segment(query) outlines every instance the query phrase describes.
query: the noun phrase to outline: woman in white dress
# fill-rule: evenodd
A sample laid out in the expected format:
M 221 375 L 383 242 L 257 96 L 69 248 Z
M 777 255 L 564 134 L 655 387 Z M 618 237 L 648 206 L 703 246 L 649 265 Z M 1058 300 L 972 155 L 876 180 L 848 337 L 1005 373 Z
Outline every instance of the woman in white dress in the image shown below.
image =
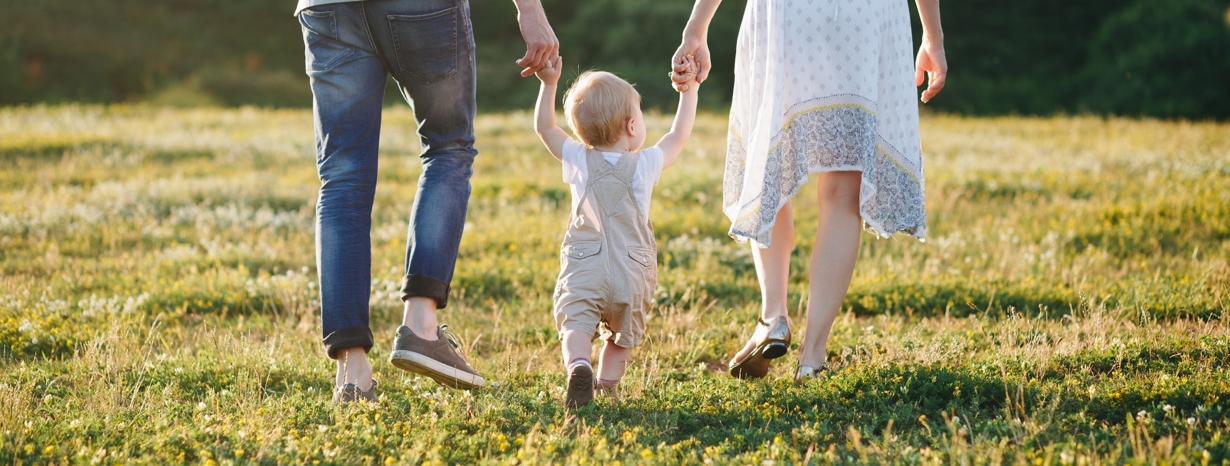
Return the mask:
M 859 246 L 860 226 L 884 238 L 900 232 L 923 240 L 926 229 L 916 90 L 927 76 L 930 82 L 920 98 L 925 104 L 943 88 L 947 69 L 937 0 L 916 0 L 923 27 L 922 42 L 915 62 L 907 0 L 748 0 L 738 39 L 722 206 L 732 223 L 730 235 L 740 242 L 751 242 L 762 295 L 762 315 L 750 341 L 730 362 L 730 374 L 743 378 L 765 377 L 772 360 L 785 354 L 791 342 L 786 303 L 789 265 L 795 235 L 790 200 L 813 172 L 818 174 L 819 219 L 810 266 L 809 298 L 804 337 L 794 380 L 818 377 L 826 370 L 826 342 L 849 286 Z M 704 81 L 710 67 L 706 28 L 721 0 L 697 0 L 674 60 L 675 87 L 686 90 L 682 56 L 693 55 L 701 66 L 699 81 Z

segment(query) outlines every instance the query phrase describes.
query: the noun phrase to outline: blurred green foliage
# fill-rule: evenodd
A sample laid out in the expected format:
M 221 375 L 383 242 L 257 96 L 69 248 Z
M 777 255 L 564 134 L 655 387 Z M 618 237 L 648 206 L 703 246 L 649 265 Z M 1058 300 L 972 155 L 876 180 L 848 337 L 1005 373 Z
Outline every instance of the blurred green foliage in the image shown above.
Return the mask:
M 942 3 L 945 40 L 951 70 L 947 90 L 927 107 L 940 111 L 973 114 L 1028 114 L 1087 113 L 1203 119 L 1230 119 L 1230 86 L 1223 84 L 1230 71 L 1230 0 L 1036 1 L 953 0 Z M 0 7 L 0 104 L 73 101 L 104 102 L 150 101 L 173 105 L 220 105 L 307 106 L 311 99 L 302 68 L 302 43 L 290 0 L 175 0 L 152 3 L 133 0 L 87 1 L 43 0 L 36 2 L 10 2 Z M 542 0 L 559 38 L 569 78 L 584 69 L 599 68 L 616 72 L 638 85 L 648 107 L 673 108 L 675 99 L 664 75 L 692 6 L 690 0 Z M 533 104 L 537 81 L 519 78 L 514 60 L 525 53 L 511 0 L 482 0 L 471 2 L 478 51 L 479 99 L 483 109 L 524 108 Z M 715 69 L 702 97 L 702 105 L 720 109 L 729 103 L 735 42 L 746 0 L 726 0 L 709 28 Z M 915 45 L 922 31 L 915 13 Z M 390 104 L 399 99 L 395 92 L 386 93 Z
M 1002 2 L 991 0 L 958 0 L 943 2 L 942 12 L 946 51 L 951 69 L 943 95 L 928 106 L 938 110 L 972 114 L 1014 114 L 1090 113 L 1173 118 L 1230 118 L 1230 87 L 1225 84 L 1230 65 L 1230 0 L 1138 0 L 1126 2 L 1114 0 Z M 922 34 L 916 11 L 912 12 L 916 46 Z
M 1230 43 L 1230 10 L 1225 1 L 1195 0 L 1172 0 L 1165 2 L 1137 2 L 1108 19 L 1099 30 L 1090 45 L 1090 65 L 1085 70 L 1090 92 L 1083 102 L 1089 107 L 1122 114 L 1141 114 L 1163 116 L 1205 115 L 1224 119 L 1230 116 Z

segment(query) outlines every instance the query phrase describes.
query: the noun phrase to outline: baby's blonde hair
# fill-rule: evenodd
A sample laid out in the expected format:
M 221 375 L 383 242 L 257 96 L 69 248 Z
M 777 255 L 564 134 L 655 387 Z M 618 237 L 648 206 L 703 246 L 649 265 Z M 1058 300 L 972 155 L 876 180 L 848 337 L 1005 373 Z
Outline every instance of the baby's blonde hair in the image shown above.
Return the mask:
M 640 103 L 640 96 L 630 83 L 609 72 L 597 71 L 588 71 L 581 74 L 564 94 L 564 111 L 570 125 L 581 142 L 590 147 L 610 145 L 619 140 L 625 122 L 633 116 Z

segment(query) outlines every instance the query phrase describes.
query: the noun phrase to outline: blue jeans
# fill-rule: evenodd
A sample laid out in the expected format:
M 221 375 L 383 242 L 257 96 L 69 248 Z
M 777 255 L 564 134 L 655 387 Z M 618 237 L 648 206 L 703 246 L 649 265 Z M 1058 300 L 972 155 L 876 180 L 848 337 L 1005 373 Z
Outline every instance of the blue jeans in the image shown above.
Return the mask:
M 313 106 L 318 170 L 321 184 L 317 208 L 316 243 L 320 287 L 323 343 L 331 358 L 341 349 L 360 347 L 370 351 L 374 340 L 368 323 L 371 280 L 371 217 L 377 177 L 379 136 L 386 78 L 390 73 L 414 111 L 421 143 L 423 168 L 411 213 L 401 299 L 421 296 L 435 299 L 439 308 L 446 307 L 471 189 L 470 182 L 474 157 L 475 75 L 474 46 L 467 0 L 373 0 L 313 6 L 298 15 L 305 43 L 306 68 L 314 98 Z

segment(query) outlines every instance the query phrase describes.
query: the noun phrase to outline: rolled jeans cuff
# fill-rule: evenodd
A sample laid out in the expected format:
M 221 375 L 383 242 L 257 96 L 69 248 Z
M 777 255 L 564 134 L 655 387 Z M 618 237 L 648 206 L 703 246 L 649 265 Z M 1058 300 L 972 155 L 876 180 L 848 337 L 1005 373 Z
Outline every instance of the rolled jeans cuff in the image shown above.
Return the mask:
M 450 284 L 441 280 L 427 275 L 419 274 L 408 274 L 403 278 L 402 295 L 401 299 L 404 301 L 412 297 L 425 297 L 434 299 L 437 304 L 437 309 L 443 309 L 447 305 L 450 288 Z
M 330 359 L 336 359 L 339 351 L 351 348 L 362 347 L 365 352 L 369 352 L 373 346 L 374 342 L 374 338 L 372 332 L 369 327 L 350 327 L 335 331 L 324 337 L 323 341 L 323 345 Z

